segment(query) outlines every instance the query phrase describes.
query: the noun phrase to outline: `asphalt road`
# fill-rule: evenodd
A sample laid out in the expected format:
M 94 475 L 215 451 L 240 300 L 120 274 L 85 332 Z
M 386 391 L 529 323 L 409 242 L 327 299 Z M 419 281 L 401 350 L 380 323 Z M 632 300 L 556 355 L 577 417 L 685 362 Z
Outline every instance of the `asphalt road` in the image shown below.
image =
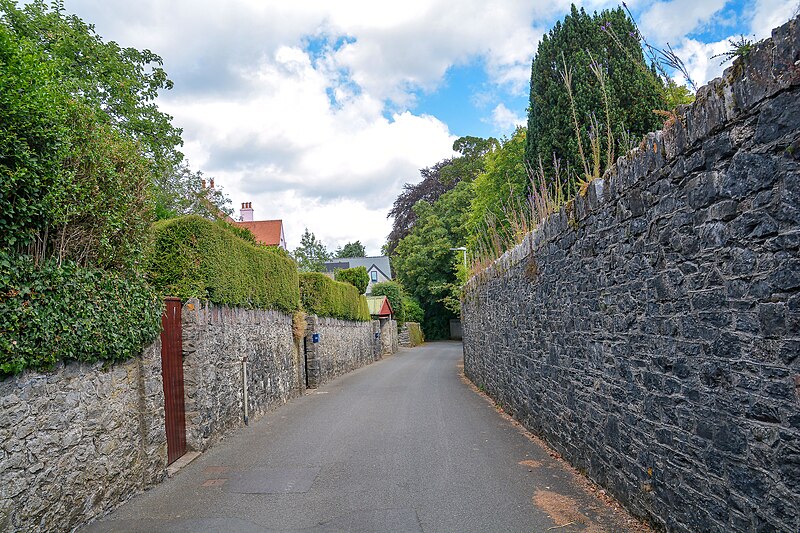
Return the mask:
M 82 530 L 86 532 L 251 532 L 296 531 L 522 532 L 627 531 L 627 517 L 586 489 L 577 476 L 504 417 L 461 379 L 462 344 L 449 342 L 408 349 L 342 377 L 263 416 L 260 420 L 232 433 L 174 476 Z

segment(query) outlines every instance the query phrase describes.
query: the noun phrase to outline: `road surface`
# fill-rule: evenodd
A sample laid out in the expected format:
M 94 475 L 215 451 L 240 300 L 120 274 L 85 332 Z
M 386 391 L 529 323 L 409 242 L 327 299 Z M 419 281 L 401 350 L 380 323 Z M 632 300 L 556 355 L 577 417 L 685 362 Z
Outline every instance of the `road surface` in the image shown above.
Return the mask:
M 462 344 L 447 341 L 401 350 L 395 355 L 341 377 L 269 413 L 244 428 L 234 431 L 175 475 L 82 530 L 86 532 L 253 532 L 298 531 L 518 532 L 639 531 L 640 526 L 587 489 L 587 484 L 518 428 L 463 380 L 460 368 Z

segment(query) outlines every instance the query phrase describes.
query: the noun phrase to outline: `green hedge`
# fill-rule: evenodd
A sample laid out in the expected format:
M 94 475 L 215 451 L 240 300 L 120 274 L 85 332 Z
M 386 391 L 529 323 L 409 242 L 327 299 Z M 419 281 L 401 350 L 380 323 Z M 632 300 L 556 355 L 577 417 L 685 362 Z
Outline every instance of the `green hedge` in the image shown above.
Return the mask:
M 334 281 L 322 273 L 300 273 L 300 293 L 303 308 L 307 313 L 349 320 L 362 321 L 370 321 L 370 317 L 366 298 L 358 292 L 357 288 L 348 283 Z
M 16 374 L 25 369 L 47 370 L 60 360 L 99 361 L 116 362 L 138 355 L 160 333 L 161 300 L 142 278 L 126 278 L 106 270 L 81 268 L 70 262 L 63 262 L 60 266 L 53 260 L 37 266 L 28 256 L 13 256 L 0 251 L 0 377 Z
M 223 222 L 215 223 L 194 215 L 156 222 L 152 229 L 152 239 L 148 251 L 147 265 L 148 279 L 163 295 L 184 298 L 194 297 L 225 305 L 273 309 L 292 312 L 299 308 L 298 274 L 296 264 L 278 249 L 251 244 L 233 233 Z
M 368 285 L 370 280 L 368 273 L 365 266 L 361 266 L 352 268 L 337 270 L 335 272 L 335 280 L 348 283 L 356 287 L 360 294 L 364 294 Z

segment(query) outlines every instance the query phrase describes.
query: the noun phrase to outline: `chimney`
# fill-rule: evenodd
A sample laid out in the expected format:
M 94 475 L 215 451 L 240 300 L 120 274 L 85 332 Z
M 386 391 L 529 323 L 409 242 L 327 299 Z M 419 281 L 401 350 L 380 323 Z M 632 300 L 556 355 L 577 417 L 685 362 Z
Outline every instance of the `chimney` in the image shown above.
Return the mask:
M 214 189 L 214 178 L 211 178 L 210 181 L 210 189 Z
M 240 217 L 241 222 L 249 222 L 253 221 L 253 211 L 251 202 L 244 202 L 241 204 Z
M 201 181 L 202 188 L 203 190 L 206 189 L 206 181 L 207 180 L 203 179 Z

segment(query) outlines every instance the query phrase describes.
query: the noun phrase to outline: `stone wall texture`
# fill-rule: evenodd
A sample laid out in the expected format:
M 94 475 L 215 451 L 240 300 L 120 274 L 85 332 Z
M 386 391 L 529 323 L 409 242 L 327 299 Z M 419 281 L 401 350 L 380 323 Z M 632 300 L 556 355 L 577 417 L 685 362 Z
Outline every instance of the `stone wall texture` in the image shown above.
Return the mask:
M 60 364 L 50 373 L 27 372 L 0 382 L 0 531 L 67 531 L 107 512 L 163 478 L 167 460 L 163 393 L 161 377 L 160 340 L 138 358 L 105 370 L 100 362 L 92 365 L 81 363 Z
M 379 322 L 381 345 L 381 356 L 386 356 L 396 353 L 399 347 L 399 335 L 397 321 L 390 319 L 379 320 Z
M 225 307 L 201 302 L 193 298 L 183 305 L 182 315 L 187 444 L 191 450 L 203 451 L 231 428 L 244 425 L 244 400 L 243 359 L 247 359 L 248 408 L 250 418 L 254 418 L 302 393 L 304 382 L 298 349 L 295 345 L 292 330 L 292 316 L 276 311 Z
M 420 324 L 415 322 L 405 322 L 400 330 L 398 341 L 399 346 L 408 347 L 413 347 L 422 344 L 424 340 L 424 336 Z
M 636 514 L 667 531 L 800 531 L 800 214 L 800 18 L 773 31 L 773 36 L 697 93 L 697 99 L 659 132 L 648 136 L 640 149 L 620 160 L 609 178 L 592 182 L 586 197 L 579 197 L 571 207 L 553 215 L 518 246 L 468 283 L 463 303 L 465 373 L 526 427 L 545 439 L 571 463 L 607 489 Z
M 307 318 L 308 325 L 305 340 L 305 357 L 308 387 L 314 388 L 339 376 L 373 362 L 381 357 L 381 338 L 376 333 L 380 331 L 380 326 L 374 321 L 359 322 L 312 315 Z

